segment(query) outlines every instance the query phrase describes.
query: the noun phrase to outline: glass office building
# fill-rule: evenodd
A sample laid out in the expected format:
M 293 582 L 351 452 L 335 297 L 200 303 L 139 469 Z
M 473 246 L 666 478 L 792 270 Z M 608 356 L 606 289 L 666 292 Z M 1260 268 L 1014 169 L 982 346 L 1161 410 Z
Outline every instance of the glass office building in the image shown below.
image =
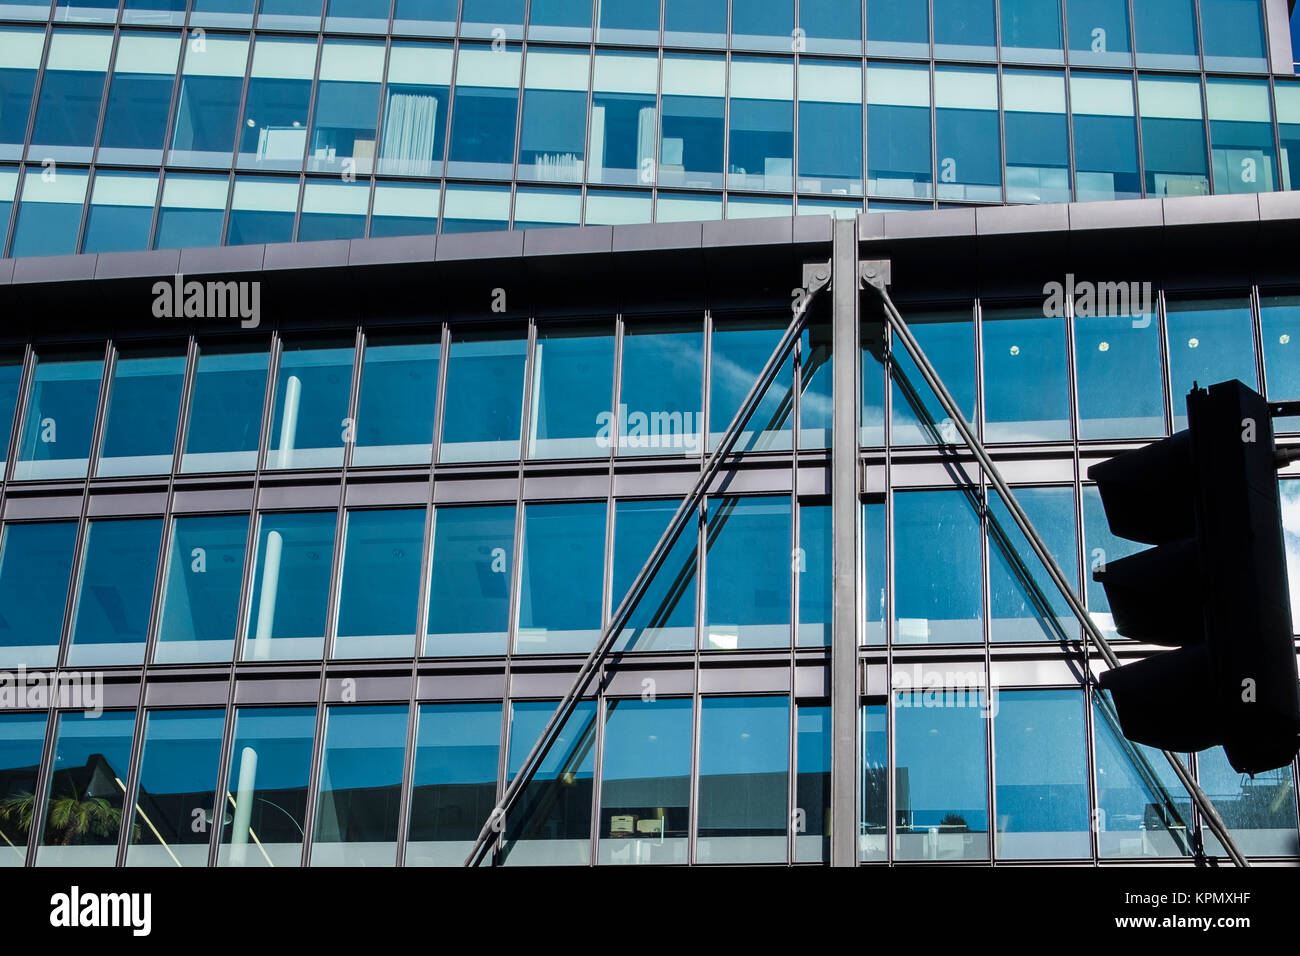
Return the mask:
M 995 492 L 857 278 L 860 261 L 889 259 L 899 307 L 1095 620 L 1128 659 L 1151 650 L 1117 637 L 1093 568 L 1132 549 L 1109 533 L 1087 466 L 1182 428 L 1191 384 L 1238 378 L 1277 401 L 1300 399 L 1299 196 L 1288 154 L 1300 117 L 1285 5 L 1273 0 L 581 0 L 120 0 L 0 1 L 0 195 L 8 231 L 0 271 L 0 632 L 0 866 L 458 866 L 593 648 L 788 326 L 814 263 L 830 275 L 796 344 L 550 751 L 498 833 L 491 861 L 504 864 L 1186 864 L 1222 853 L 1160 755 L 1122 739 L 1090 682 L 1098 660 Z M 1216 751 L 1184 755 L 1245 853 L 1261 863 L 1300 864 L 1295 766 L 1245 779 Z M 1300 466 L 1281 480 L 1297 633 L 1300 629 Z M 1045 304 L 1046 283 L 1079 280 L 1117 307 Z M 1278 421 L 1283 442 L 1300 442 L 1295 419 Z

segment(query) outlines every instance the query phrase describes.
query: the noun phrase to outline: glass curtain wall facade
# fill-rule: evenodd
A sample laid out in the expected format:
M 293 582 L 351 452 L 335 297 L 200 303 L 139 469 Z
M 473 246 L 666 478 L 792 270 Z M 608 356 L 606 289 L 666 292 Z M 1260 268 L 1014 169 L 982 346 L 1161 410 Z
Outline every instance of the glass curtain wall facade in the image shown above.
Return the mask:
M 943 206 L 1248 193 L 1298 188 L 1291 171 L 1300 89 L 1288 63 L 1273 63 L 1288 38 L 1267 36 L 1266 0 L 935 0 L 933 4 L 776 1 L 500 2 L 400 0 L 344 7 L 317 2 L 58 3 L 0 2 L 0 218 L 4 255 L 16 257 L 527 228 L 922 209 Z

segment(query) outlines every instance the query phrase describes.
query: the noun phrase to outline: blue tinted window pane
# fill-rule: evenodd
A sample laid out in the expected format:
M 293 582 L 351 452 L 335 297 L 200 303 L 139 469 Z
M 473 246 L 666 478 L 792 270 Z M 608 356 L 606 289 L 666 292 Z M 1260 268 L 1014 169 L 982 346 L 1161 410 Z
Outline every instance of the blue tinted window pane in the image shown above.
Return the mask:
M 1285 545 L 1287 554 L 1288 577 L 1293 621 L 1293 633 L 1300 633 L 1300 481 L 1292 480 L 1279 481 L 1279 487 L 1281 498 Z
M 1070 59 L 1073 63 L 1123 66 L 1131 63 L 1129 13 L 1127 0 L 1069 0 L 1067 6 Z
M 236 713 L 223 818 L 229 813 L 230 823 L 223 826 L 219 840 L 217 862 L 219 866 L 260 866 L 297 867 L 300 862 L 316 716 L 315 707 L 284 707 L 280 708 L 240 708 Z
M 207 823 L 217 820 L 222 808 L 214 810 L 225 711 L 218 709 L 152 711 L 147 715 L 134 815 L 127 843 L 126 866 L 175 867 L 206 867 L 210 834 Z
M 868 193 L 873 196 L 908 198 L 930 198 L 933 194 L 929 76 L 928 68 L 907 66 L 878 66 L 873 64 L 867 71 L 868 92 L 867 133 L 870 146 L 868 157 Z
M 883 447 L 885 443 L 884 398 L 885 385 L 884 350 L 884 326 L 871 315 L 864 315 L 862 324 L 861 373 L 861 410 L 859 444 L 865 447 Z
M 1164 409 L 1159 335 L 1151 284 L 1147 283 L 1098 284 L 1089 287 L 1094 299 L 1104 294 L 1106 302 L 1095 301 L 1084 311 L 1076 300 L 1074 328 L 1080 439 L 1155 437 L 1164 434 Z M 1114 387 L 1116 382 L 1127 383 L 1123 389 Z
M 1004 132 L 1006 143 L 1007 202 L 1067 202 L 1071 200 L 1068 136 L 1065 108 L 1065 84 L 1061 74 L 1021 71 L 1006 71 L 1003 75 Z
M 727 0 L 664 0 L 664 20 L 665 42 L 669 45 L 719 47 L 724 46 L 727 27 Z
M 297 514 L 269 514 L 261 516 L 260 522 L 244 657 L 251 660 L 303 660 L 321 657 L 323 647 L 336 517 L 334 512 L 310 512 Z
M 671 547 L 664 563 L 652 578 L 643 598 L 637 603 L 615 647 L 619 650 L 689 650 L 695 646 L 696 569 L 698 544 L 696 522 L 691 521 Z M 677 509 L 678 501 L 631 501 L 616 502 L 611 609 L 616 610 Z
M 510 188 L 506 186 L 451 185 L 446 188 L 441 228 L 443 233 L 487 231 L 499 231 L 507 229 L 510 216 Z
M 162 532 L 162 519 L 95 520 L 89 523 L 73 614 L 72 645 L 67 656 L 69 666 L 136 664 L 142 663 L 147 634 Z
M 259 38 L 254 47 L 252 71 L 247 85 L 240 134 L 238 160 L 241 167 L 290 170 L 301 170 L 307 143 L 307 132 L 312 84 L 311 77 L 316 68 L 316 41 Z M 270 0 L 281 4 L 314 2 L 310 0 Z M 270 11 L 264 3 L 261 16 L 264 23 Z M 314 0 L 318 15 L 320 0 Z
M 728 650 L 790 646 L 790 592 L 791 508 L 788 496 L 765 497 L 721 498 L 709 500 L 708 513 L 704 648 Z
M 929 12 L 926 7 L 911 0 L 875 0 L 865 9 L 866 17 L 867 48 L 869 53 L 876 54 L 925 57 L 929 55 Z
M 458 69 L 448 161 L 450 174 L 508 180 L 512 176 L 515 154 L 515 126 L 520 97 L 519 88 L 521 55 L 515 49 L 496 52 L 489 49 L 461 47 L 458 59 Z
M 1064 859 L 1086 857 L 1091 855 L 1089 825 L 1084 700 L 1078 691 L 1010 691 L 1000 693 L 994 718 L 997 839 L 997 855 L 1004 859 Z
M 222 229 L 229 186 L 227 177 L 169 175 L 164 184 L 162 201 L 158 213 L 158 222 L 154 238 L 153 248 L 186 248 L 221 244 Z
M 1193 0 L 1133 0 L 1133 13 L 1139 66 L 1178 69 L 1199 69 L 1195 6 Z
M 581 183 L 585 150 L 587 101 L 585 56 L 564 55 L 564 59 L 579 60 L 582 64 L 579 77 L 585 89 L 581 92 L 568 89 L 528 89 L 525 94 L 519 148 L 519 174 L 520 179 Z M 529 83 L 541 82 L 533 78 L 534 67 L 530 66 Z M 535 53 L 530 61 L 537 59 Z
M 177 421 L 186 362 L 185 355 L 154 355 L 125 353 L 119 354 L 114 368 L 103 440 L 97 470 L 98 476 L 111 476 L 166 473 L 171 470 Z
M 1061 62 L 1062 34 L 1060 0 L 1000 0 L 1002 54 L 1004 59 L 1022 62 Z
M 1065 440 L 1071 436 L 1065 326 L 1064 318 L 1043 318 L 1040 309 L 1037 316 L 1030 310 L 992 310 L 985 312 L 982 325 L 985 393 L 985 440 L 992 442 L 1011 442 Z
M 393 866 L 396 861 L 396 845 L 408 719 L 408 706 L 379 706 L 333 707 L 328 709 L 311 860 L 313 866 Z
M 1259 0 L 1201 0 L 1200 9 L 1205 48 L 1205 65 L 1207 70 L 1223 70 L 1261 72 L 1266 71 L 1265 51 L 1262 7 Z
M 1194 79 L 1156 79 L 1144 77 L 1138 81 L 1146 191 L 1149 196 L 1201 195 L 1210 192 L 1205 149 L 1205 131 L 1200 100 L 1200 84 Z
M 1191 817 L 1190 804 L 1181 784 L 1161 751 L 1125 740 L 1112 710 L 1093 698 L 1093 718 L 1096 746 L 1098 849 L 1102 857 L 1132 858 L 1141 857 L 1176 857 L 1190 855 L 1189 821 Z
M 699 790 L 697 862 L 732 864 L 784 862 L 787 858 L 789 743 L 789 699 L 784 697 L 748 697 L 726 698 L 705 697 L 702 701 L 699 765 Z
M 420 585 L 420 569 L 425 528 L 425 509 L 350 511 L 347 520 L 338 623 L 333 656 L 340 658 L 410 657 L 414 652 Z
M 731 20 L 732 48 L 778 50 L 791 51 L 794 25 L 794 5 L 792 0 L 732 0 Z
M 77 250 L 77 242 L 88 181 L 87 173 L 62 172 L 50 179 L 29 172 L 24 179 L 20 207 L 15 225 L 10 255 L 14 257 L 71 254 Z
M 287 29 L 316 29 L 319 24 L 323 5 L 322 0 L 263 0 L 259 12 L 258 27 L 275 27 Z
M 604 0 L 598 5 L 597 26 L 597 41 L 601 43 L 628 43 L 657 44 L 661 13 L 659 0 Z
M 599 825 L 599 863 L 604 864 L 686 864 L 688 850 L 693 703 L 690 699 L 614 700 L 607 705 Z
M 711 57 L 691 56 L 673 56 L 665 59 L 663 66 L 663 88 L 658 173 L 660 186 L 722 187 L 726 128 L 724 117 L 724 62 Z
M 832 615 L 831 571 L 830 562 L 832 551 L 831 524 L 831 508 L 827 505 L 799 505 L 799 551 L 796 556 L 799 579 L 799 611 L 798 646 L 830 646 Z
M 101 172 L 96 175 L 81 251 L 87 253 L 143 250 L 149 248 L 149 239 L 158 187 L 157 175 L 118 174 L 111 172 Z
M 328 0 L 326 7 L 326 18 L 325 29 L 366 33 L 386 33 L 391 0 Z
M 938 198 L 942 200 L 1001 202 L 1002 160 L 995 75 L 987 70 L 939 70 L 935 76 L 935 122 L 938 163 Z
M 863 5 L 854 0 L 801 0 L 799 7 L 799 24 L 804 33 L 806 49 L 810 52 L 857 54 L 862 50 L 862 21 Z
M 160 164 L 166 142 L 167 124 L 180 48 L 180 37 L 175 34 L 145 34 L 132 32 L 121 35 L 104 113 L 98 158 L 100 162 Z M 161 0 L 172 6 L 178 5 L 181 20 L 184 16 L 185 0 Z
M 894 566 L 895 570 L 894 641 L 901 644 L 933 644 L 982 642 L 981 550 L 979 521 L 969 498 L 961 491 L 906 491 L 894 495 Z
M 934 688 L 926 693 L 906 691 L 893 694 L 895 733 L 895 859 L 904 860 L 987 859 L 989 855 L 985 721 L 991 712 L 980 690 L 934 682 L 941 675 L 914 674 Z M 902 685 L 913 686 L 913 674 Z
M 247 514 L 175 518 L 173 523 L 154 659 L 158 663 L 179 663 L 228 661 L 232 658 L 235 640 L 249 519 Z
M 46 726 L 46 713 L 0 713 L 0 823 L 0 839 L 3 843 L 0 853 L 0 867 L 19 867 L 24 865 L 32 818 L 26 811 L 32 804 L 32 796 L 36 789 Z
M 192 42 L 187 45 L 170 156 L 170 161 L 229 168 L 235 141 L 240 103 L 248 57 L 248 41 L 244 38 L 213 36 L 205 38 L 205 47 L 200 50 Z M 197 23 L 201 15 L 197 8 L 192 15 Z
M 1038 642 L 1077 638 L 1077 625 L 1069 607 L 1015 522 L 1000 493 L 993 493 L 989 520 L 990 587 L 991 601 L 990 640 L 1009 642 Z M 1069 488 L 1016 488 L 1014 494 L 1072 588 L 1077 587 L 1078 571 L 1076 553 L 1075 508 L 1073 491 Z
M 452 67 L 450 48 L 428 44 L 395 44 L 390 53 L 379 154 L 379 171 L 386 174 L 435 176 L 440 174 L 445 147 L 450 76 Z
M 473 36 L 490 36 L 493 28 L 501 27 L 505 29 L 508 37 L 515 38 L 521 37 L 525 8 L 525 0 L 464 0 L 462 15 L 462 34 Z
M 495 803 L 502 710 L 500 703 L 421 704 L 419 713 L 410 816 L 405 862 L 407 866 L 461 866 L 472 847 L 484 820 L 492 813 Z
M 586 0 L 532 0 L 529 12 L 529 38 L 586 42 L 590 39 L 593 10 L 591 3 Z
M 629 321 L 624 333 L 617 445 L 619 454 L 633 455 L 658 454 L 698 454 L 702 429 L 703 337 L 701 325 L 664 324 Z
M 58 714 L 51 777 L 44 799 L 43 831 L 37 856 L 37 866 L 113 867 L 124 810 L 124 792 L 118 781 L 127 781 L 135 718 L 134 711 L 109 711 L 96 716 L 81 712 L 66 712 Z
M 596 57 L 594 79 L 589 180 L 596 183 L 645 184 L 654 180 L 655 139 L 658 115 L 655 94 L 658 82 L 658 63 L 652 54 L 602 52 Z
M 519 459 L 524 367 L 527 344 L 525 339 L 512 337 L 460 336 L 454 333 L 449 350 L 445 410 L 439 457 L 442 462 L 486 461 Z
M 1230 766 L 1221 748 L 1200 752 L 1197 759 L 1199 781 L 1210 799 L 1221 811 L 1224 823 L 1240 849 L 1246 855 L 1279 855 L 1294 856 L 1300 849 L 1298 836 L 1294 778 L 1289 766 L 1250 776 L 1239 773 Z M 1226 855 L 1217 838 L 1205 828 L 1206 853 L 1219 856 Z
M 795 862 L 830 862 L 829 836 L 831 780 L 831 715 L 829 707 L 800 705 L 797 709 L 796 724 L 797 742 L 796 811 L 803 812 L 804 830 L 795 832 Z
M 1300 399 L 1300 358 L 1295 354 L 1300 348 L 1300 296 L 1268 296 L 1261 300 L 1261 312 L 1264 356 L 1268 399 L 1274 402 Z M 1280 430 L 1295 430 L 1296 420 L 1279 419 L 1276 426 Z
M 264 343 L 260 348 L 244 346 L 201 345 L 194 380 L 181 471 L 186 472 L 229 471 L 252 470 L 256 465 L 268 368 L 268 353 Z
M 394 15 L 394 33 L 413 33 L 450 36 L 454 33 L 458 10 L 458 0 L 396 0 Z
M 597 709 L 593 700 L 579 701 L 528 786 L 524 789 L 504 835 L 508 865 L 587 865 L 590 860 L 590 839 L 592 812 Z M 556 701 L 514 702 L 508 757 L 508 779 L 514 778 L 555 710 Z
M 773 317 L 769 319 L 718 319 L 714 325 L 712 351 L 712 372 L 710 386 L 710 448 L 716 447 L 781 339 L 786 326 L 784 318 Z M 789 449 L 791 443 L 790 397 L 792 381 L 792 363 L 786 359 L 734 445 L 736 451 Z
M 1211 150 L 1215 192 L 1223 194 L 1264 192 L 1277 189 L 1273 118 L 1266 81 L 1209 80 L 1206 89 L 1210 124 Z
M 18 458 L 13 477 L 17 479 L 68 478 L 82 477 L 86 474 L 103 365 L 102 359 L 70 356 L 62 358 L 49 358 L 37 364 L 22 430 Z
M 1140 197 L 1142 188 L 1137 155 L 1137 135 L 1132 80 L 1126 77 L 1074 72 L 1070 82 L 1074 130 L 1074 150 L 1077 175 L 1077 197 L 1079 201 L 1099 201 Z
M 974 420 L 975 405 L 974 330 L 972 314 L 969 310 L 947 313 L 918 314 L 909 318 L 909 326 L 925 354 L 955 399 L 968 422 Z M 939 444 L 955 444 L 960 440 L 956 428 L 905 349 L 899 349 L 893 354 L 891 442 L 896 445 Z
M 539 331 L 534 355 L 532 413 L 528 453 L 529 458 L 592 458 L 608 456 L 608 428 L 612 390 L 614 346 L 612 331 L 597 335 L 588 330 L 551 329 Z
M 1103 586 L 1094 580 L 1091 573 L 1110 562 L 1142 550 L 1145 546 L 1126 539 L 1117 538 L 1111 532 L 1096 486 L 1084 486 L 1083 491 L 1084 551 L 1088 572 L 1085 577 L 1087 603 L 1091 618 L 1110 640 L 1121 639 L 1115 629 L 1107 598 Z
M 355 446 L 352 455 L 352 465 L 380 465 L 430 462 L 441 343 L 404 338 L 376 336 L 367 340 L 364 351 Z
M 298 181 L 282 179 L 241 179 L 236 180 L 228 222 L 226 243 L 231 245 L 254 244 L 291 241 L 298 198 Z
M 833 405 L 831 334 L 829 324 L 823 321 L 816 321 L 800 335 L 800 372 L 799 447 L 807 449 L 829 448 L 831 444 Z
M 886 558 L 885 507 L 884 502 L 868 502 L 863 505 L 862 522 L 862 537 L 864 553 L 864 582 L 865 628 L 862 643 L 868 645 L 884 645 L 885 639 L 886 599 L 887 593 Z
M 435 511 L 431 580 L 424 652 L 425 656 L 498 655 L 506 652 L 514 541 L 515 509 L 512 505 L 462 508 L 440 508 Z
M 191 23 L 197 25 L 213 25 L 250 26 L 256 0 L 192 0 Z
M 6 40 L 12 51 L 0 58 L 0 156 L 7 158 L 19 158 L 26 135 L 27 124 L 32 104 L 36 75 L 44 42 L 43 34 L 37 30 L 7 28 L 5 32 Z M 7 13 L 16 9 L 6 3 L 2 8 Z
M 384 52 L 382 43 L 325 41 L 321 56 L 320 72 L 308 149 L 308 169 L 338 175 L 369 175 L 373 165 Z
M 863 705 L 861 712 L 862 742 L 862 767 L 858 851 L 859 861 L 885 861 L 888 855 L 887 844 L 890 813 L 888 787 L 889 750 L 886 710 L 884 705 Z
M 1257 387 L 1252 322 L 1249 302 L 1245 299 L 1169 301 L 1167 314 L 1174 431 L 1187 428 L 1186 397 L 1196 383 L 1202 388 L 1221 382 L 1236 379 L 1253 389 Z
M 788 192 L 793 188 L 793 69 L 787 61 L 770 59 L 733 58 L 731 66 L 731 90 L 729 132 L 728 188 Z
M 857 196 L 862 195 L 862 134 L 861 73 L 859 65 L 840 62 L 817 63 L 801 62 L 799 69 L 799 130 L 798 191 Z
M 31 155 L 78 161 L 89 159 L 99 119 L 101 97 L 104 89 L 111 39 L 107 34 L 71 31 L 56 31 L 51 41 L 51 47 L 36 107 L 36 118 L 32 133 Z
M 6 525 L 0 540 L 0 616 L 0 665 L 11 667 L 22 665 L 29 667 L 52 666 L 56 663 L 77 532 L 76 521 Z
M 517 653 L 585 653 L 594 646 L 602 625 L 602 602 L 606 508 L 604 502 L 527 505 L 525 511 Z
M 337 467 L 342 464 L 345 438 L 349 433 L 348 410 L 354 353 L 353 345 L 337 346 L 305 342 L 288 342 L 283 345 L 277 382 L 266 468 L 308 468 Z
M 0 469 L 8 456 L 10 435 L 17 403 L 22 371 L 22 361 L 20 356 L 0 356 Z
M 938 57 L 952 58 L 992 59 L 996 40 L 996 31 L 993 0 L 934 0 L 933 7 L 935 52 Z

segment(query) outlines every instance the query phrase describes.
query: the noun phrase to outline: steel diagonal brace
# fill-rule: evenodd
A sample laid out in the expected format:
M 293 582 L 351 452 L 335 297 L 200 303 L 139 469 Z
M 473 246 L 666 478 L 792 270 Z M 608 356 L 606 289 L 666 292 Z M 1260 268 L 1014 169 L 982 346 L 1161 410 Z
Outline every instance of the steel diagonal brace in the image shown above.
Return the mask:
M 570 687 L 482 828 L 464 863 L 466 867 L 479 865 L 488 854 L 498 835 L 504 832 L 509 816 L 601 667 L 675 542 L 690 522 L 696 520 L 699 504 L 723 463 L 732 452 L 743 431 L 802 333 L 814 299 L 829 286 L 831 278 L 830 262 L 804 263 L 802 294 L 796 298 L 792 320 L 701 472 L 600 636 L 594 649 L 581 666 Z
M 859 282 L 878 294 L 891 330 L 902 343 L 970 450 L 975 456 L 1001 495 L 1004 503 L 1058 590 L 1109 666 L 1118 667 L 1119 661 L 1108 641 L 1091 618 L 1082 601 L 1057 566 L 1046 546 L 971 426 L 965 419 L 958 405 L 917 341 L 889 295 L 890 261 L 880 260 L 859 262 Z M 1210 800 L 1191 775 L 1190 771 L 1176 755 L 1166 750 L 1163 754 L 1208 825 L 1237 867 L 1249 866 Z M 1103 695 L 1096 694 L 1102 708 L 1110 708 L 1110 703 Z

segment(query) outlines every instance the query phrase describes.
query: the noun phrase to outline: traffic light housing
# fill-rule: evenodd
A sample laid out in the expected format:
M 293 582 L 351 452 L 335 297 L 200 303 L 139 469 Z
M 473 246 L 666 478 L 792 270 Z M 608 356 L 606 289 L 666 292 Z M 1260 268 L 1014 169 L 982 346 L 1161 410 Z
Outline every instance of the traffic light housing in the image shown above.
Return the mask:
M 1172 751 L 1193 751 L 1221 745 L 1234 769 L 1251 775 L 1290 764 L 1300 744 L 1300 703 L 1270 405 L 1263 397 L 1236 380 L 1189 392 L 1187 431 L 1091 467 L 1112 533 L 1156 547 L 1102 565 L 1093 575 L 1105 588 L 1117 631 L 1127 638 L 1175 648 L 1102 673 L 1099 684 L 1112 693 L 1121 728 L 1129 740 Z

